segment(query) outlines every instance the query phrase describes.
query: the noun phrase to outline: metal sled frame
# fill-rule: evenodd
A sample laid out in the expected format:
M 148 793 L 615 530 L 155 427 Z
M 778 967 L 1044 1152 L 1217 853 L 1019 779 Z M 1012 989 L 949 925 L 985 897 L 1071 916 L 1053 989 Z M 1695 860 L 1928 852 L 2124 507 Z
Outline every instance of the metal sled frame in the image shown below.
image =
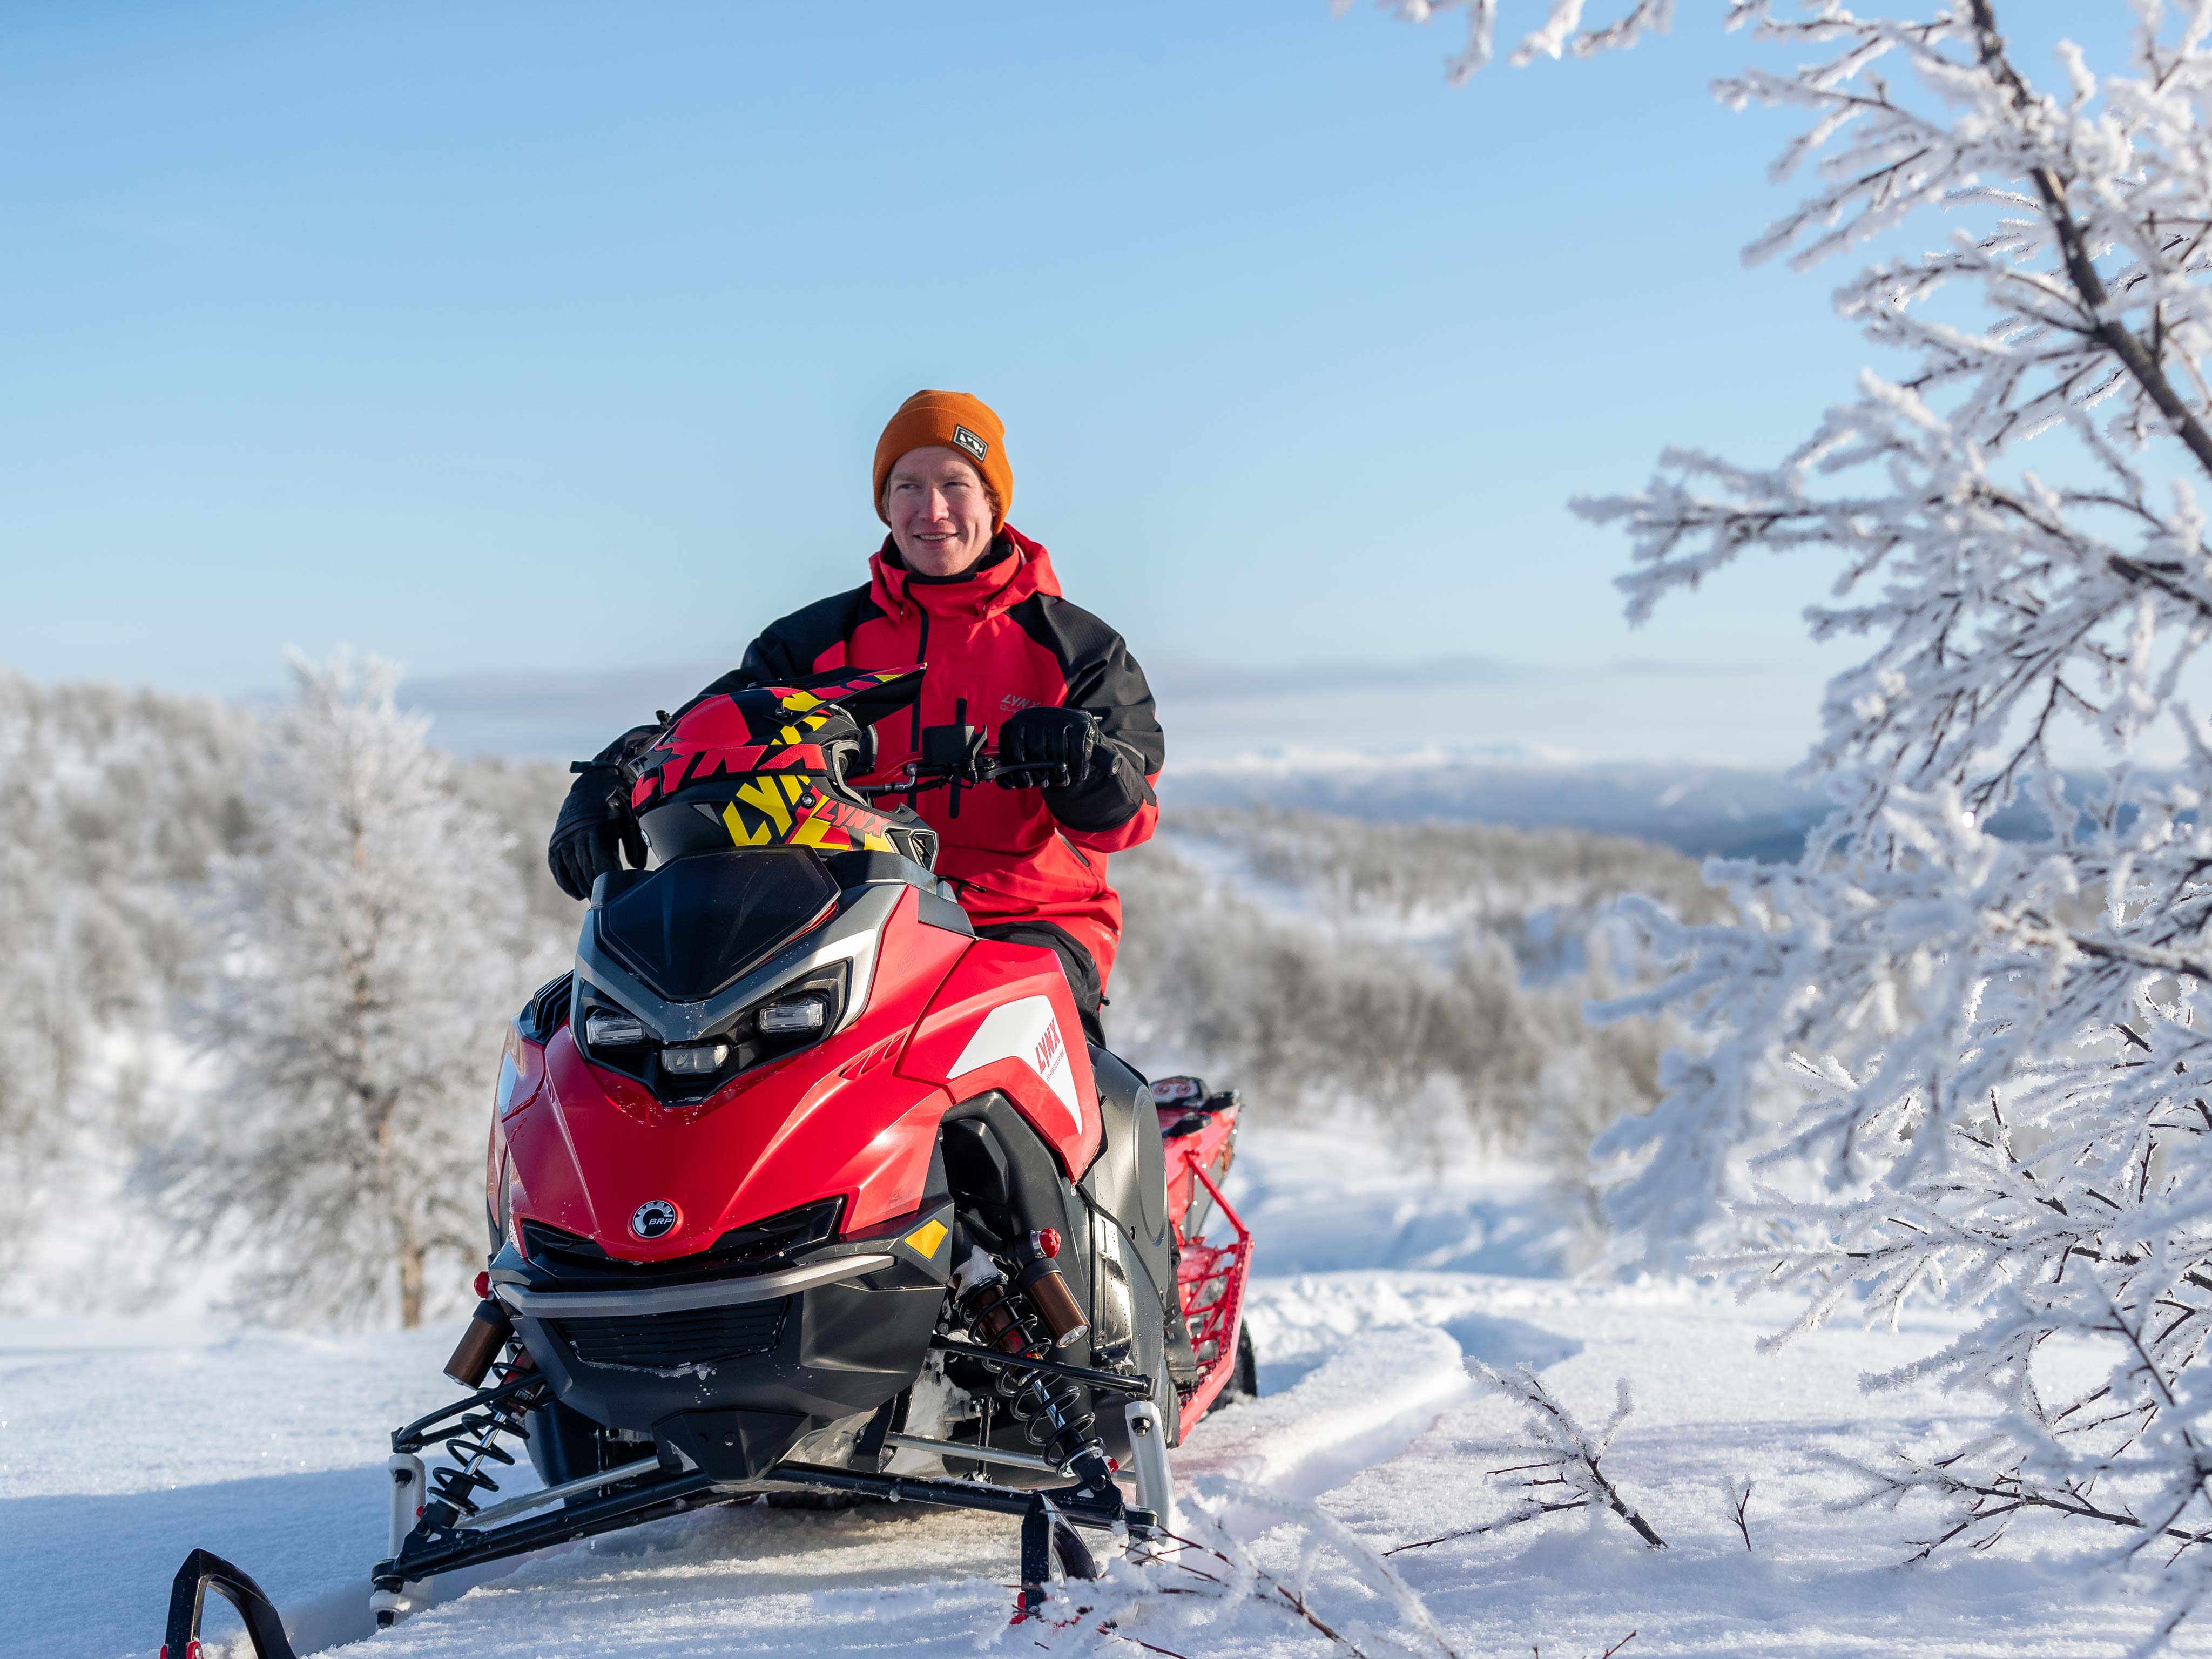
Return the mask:
M 1018 1516 L 1022 1522 L 1020 1617 L 1041 1604 L 1056 1559 L 1065 1577 L 1093 1577 L 1097 1568 L 1073 1527 L 1109 1531 L 1121 1525 L 1139 1537 L 1157 1530 L 1162 1518 L 1149 1510 L 1131 1505 L 1111 1483 L 1102 1494 L 1078 1486 L 1034 1491 L 999 1486 L 983 1481 L 897 1475 L 787 1462 L 755 1478 L 736 1482 L 718 1480 L 702 1469 L 681 1470 L 583 1502 L 571 1500 L 545 1514 L 493 1528 L 434 1527 L 426 1519 L 410 1534 L 397 1557 L 377 1564 L 371 1577 L 375 1589 L 399 1593 L 411 1583 L 764 1492 L 811 1489 Z M 174 1581 L 163 1659 L 198 1659 L 204 1591 L 211 1586 L 233 1603 L 244 1620 L 257 1659 L 296 1659 L 275 1607 L 250 1577 L 224 1560 L 200 1549 L 189 1557 Z M 1052 1361 L 1024 1358 L 939 1338 L 932 1346 L 996 1366 L 1052 1374 L 1134 1401 L 1150 1399 L 1148 1381 Z M 532 1376 L 481 1391 L 393 1432 L 395 1453 L 412 1453 L 428 1447 L 442 1425 L 472 1409 L 513 1397 L 540 1380 Z
M 1190 1172 L 1211 1196 L 1219 1216 L 1228 1222 L 1234 1236 L 1226 1244 L 1211 1244 L 1204 1239 L 1187 1240 L 1176 1230 L 1181 1254 L 1178 1290 L 1195 1351 L 1200 1358 L 1200 1377 L 1181 1399 L 1179 1439 L 1188 1436 L 1228 1384 L 1235 1371 L 1245 1290 L 1249 1272 L 1254 1236 L 1202 1164 L 1188 1160 Z

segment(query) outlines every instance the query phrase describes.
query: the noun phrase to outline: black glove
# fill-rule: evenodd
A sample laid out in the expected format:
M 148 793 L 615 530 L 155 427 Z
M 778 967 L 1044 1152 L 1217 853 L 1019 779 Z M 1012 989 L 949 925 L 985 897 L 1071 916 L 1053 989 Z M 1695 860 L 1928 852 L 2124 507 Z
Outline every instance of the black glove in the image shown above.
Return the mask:
M 999 757 L 1003 766 L 1052 769 L 1048 775 L 1034 772 L 1019 779 L 1007 781 L 1010 787 L 1073 787 L 1081 785 L 1091 775 L 1099 748 L 1099 726 L 1096 718 L 1079 708 L 1034 707 L 1024 709 L 1001 726 L 999 735 Z
M 621 867 L 620 854 L 626 850 L 632 867 L 644 868 L 648 857 L 641 831 L 629 805 L 622 770 L 611 763 L 579 766 L 579 776 L 562 806 L 548 848 L 548 864 L 556 883 L 571 899 L 587 900 L 596 877 Z

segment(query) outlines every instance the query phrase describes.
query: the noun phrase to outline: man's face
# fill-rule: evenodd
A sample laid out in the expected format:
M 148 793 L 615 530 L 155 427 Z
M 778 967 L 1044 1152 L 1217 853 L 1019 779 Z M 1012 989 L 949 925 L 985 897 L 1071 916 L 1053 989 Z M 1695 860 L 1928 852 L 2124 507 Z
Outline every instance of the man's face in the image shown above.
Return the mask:
M 982 557 L 993 539 L 994 504 L 979 473 L 960 453 L 948 447 L 933 446 L 910 450 L 896 461 L 886 480 L 884 507 L 896 544 L 910 569 L 923 574 L 943 577 L 963 574 Z

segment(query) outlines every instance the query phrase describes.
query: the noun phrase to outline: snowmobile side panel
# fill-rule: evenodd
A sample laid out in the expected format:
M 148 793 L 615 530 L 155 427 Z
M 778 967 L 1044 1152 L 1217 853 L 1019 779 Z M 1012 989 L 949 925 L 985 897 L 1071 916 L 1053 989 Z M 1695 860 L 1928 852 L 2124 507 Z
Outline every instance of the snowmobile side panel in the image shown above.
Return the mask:
M 1088 1166 L 1101 1144 L 1102 1133 L 1090 1057 L 1071 992 L 1055 952 L 1038 947 L 981 939 L 969 948 L 923 1015 L 898 1064 L 903 1075 L 942 1084 L 956 1101 L 997 1090 L 1006 1095 L 1052 1151 L 1070 1180 Z
M 1079 1184 L 1091 1212 L 1089 1231 L 1099 1263 L 1097 1355 L 1099 1363 L 1118 1364 L 1159 1380 L 1158 1404 L 1164 1419 L 1175 1423 L 1173 1382 L 1194 1375 L 1188 1336 L 1175 1298 L 1176 1278 L 1170 1231 L 1166 1212 L 1164 1159 L 1158 1117 L 1144 1080 L 1110 1051 L 1094 1049 L 1104 1144 Z M 1117 1456 L 1133 1455 L 1124 1419 L 1116 1413 L 1102 1415 L 1098 1427 L 1109 1451 Z
M 1155 1277 L 1165 1282 L 1169 1241 L 1165 1195 L 1164 1159 L 1158 1116 L 1143 1079 L 1120 1059 L 1103 1048 L 1091 1052 L 1098 1081 L 1104 1144 L 1097 1158 L 1085 1171 L 1085 1185 L 1128 1229 Z

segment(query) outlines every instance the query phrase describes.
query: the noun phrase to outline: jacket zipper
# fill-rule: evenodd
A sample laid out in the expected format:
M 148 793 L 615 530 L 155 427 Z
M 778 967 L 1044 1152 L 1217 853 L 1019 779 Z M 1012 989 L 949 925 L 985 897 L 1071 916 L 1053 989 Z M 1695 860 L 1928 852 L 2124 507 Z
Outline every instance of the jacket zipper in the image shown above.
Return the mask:
M 1091 860 L 1072 841 L 1064 832 L 1055 831 L 1061 842 L 1086 869 L 1091 867 Z
M 910 746 L 915 758 L 918 759 L 921 752 L 921 737 L 922 726 L 922 694 L 918 690 L 912 710 L 910 732 Z M 928 611 L 916 601 L 915 607 L 919 620 L 919 635 L 915 659 L 926 667 L 927 650 L 930 616 Z M 915 809 L 916 803 L 915 795 L 909 791 L 908 806 Z

